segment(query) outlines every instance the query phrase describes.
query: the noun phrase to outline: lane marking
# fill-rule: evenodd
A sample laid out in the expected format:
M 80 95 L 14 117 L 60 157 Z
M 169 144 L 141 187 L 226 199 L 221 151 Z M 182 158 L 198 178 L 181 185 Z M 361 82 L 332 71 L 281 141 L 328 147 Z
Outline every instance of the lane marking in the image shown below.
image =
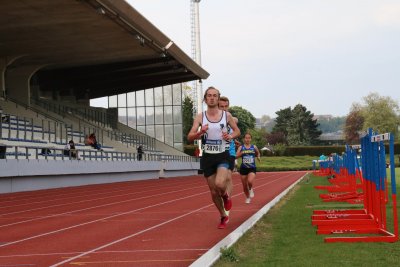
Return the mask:
M 55 214 L 44 216 L 35 217 L 31 219 L 2 225 L 0 225 L 0 228 L 7 227 L 24 223 L 29 222 L 45 219 L 72 214 L 73 213 L 84 211 L 92 209 L 99 208 L 116 204 L 120 204 L 126 202 L 143 199 L 147 198 L 145 197 L 141 197 L 139 198 L 135 198 L 133 199 L 116 202 L 109 203 L 97 206 L 94 206 L 87 208 L 76 210 L 71 211 L 63 213 Z M 189 190 L 191 190 L 195 188 L 199 188 L 203 187 L 207 188 L 207 185 L 199 185 L 201 186 L 192 187 L 189 189 L 184 189 L 172 191 L 166 193 L 158 194 L 155 196 L 159 196 L 167 194 L 172 193 Z M 266 177 L 260 177 L 260 179 L 269 179 L 272 177 L 270 176 Z M 242 184 L 238 183 L 237 184 L 233 186 L 239 186 Z M 278 173 L 277 173 L 276 173 L 272 175 L 277 177 Z M 65 205 L 68 205 L 73 203 L 69 203 Z M 156 195 L 151 195 L 154 196 Z
M 200 208 L 181 215 L 177 217 L 168 220 L 153 226 L 127 236 L 106 244 L 75 256 L 70 259 L 51 265 L 51 267 L 55 267 L 70 262 L 83 256 L 85 256 L 94 252 L 121 242 L 149 231 L 160 227 L 164 225 L 182 218 L 209 207 L 213 206 L 215 204 L 213 203 L 208 205 L 207 205 Z M 265 184 L 264 185 L 272 183 L 282 179 L 286 177 L 285 176 L 283 177 L 279 177 L 276 179 Z M 234 194 L 235 197 L 243 193 L 239 193 L 235 195 Z M 209 193 L 208 191 L 205 193 Z
M 172 187 L 178 187 L 178 185 L 171 185 L 169 186 L 160 187 L 158 186 L 149 186 L 146 188 L 152 188 L 147 190 L 143 190 L 123 194 L 121 195 L 115 195 L 108 197 L 97 198 L 87 200 L 83 200 L 76 202 L 72 202 L 54 205 L 52 206 L 42 207 L 37 209 L 43 209 L 49 207 L 53 207 L 61 205 L 65 205 L 83 202 L 86 201 L 105 199 L 115 197 L 134 194 L 147 193 L 154 191 L 158 191 L 162 190 L 164 191 Z M 17 205 L 3 206 L 0 207 L 0 209 L 10 208 L 14 208 L 22 206 L 30 205 L 35 204 L 47 203 L 50 201 L 64 201 L 68 199 L 75 198 L 78 196 L 73 196 L 69 197 L 56 199 L 53 199 L 35 202 L 31 202 Z M 85 195 L 85 198 L 90 197 L 101 195 L 105 195 L 104 194 L 108 195 L 119 192 L 128 191 L 126 189 L 122 190 L 111 190 L 107 192 L 95 194 L 90 195 L 85 192 L 81 193 Z M 5 214 L 0 214 L 0 216 L 11 214 L 14 214 L 12 213 L 3 213 Z M 16 213 L 24 212 L 25 211 L 23 209 L 23 211 L 13 212 Z M 26 211 L 37 210 L 35 209 L 31 209 L 29 210 L 25 210 Z M 189 183 L 192 185 L 193 183 L 194 182 Z M 180 188 L 183 185 L 179 185 Z
M 72 214 L 78 212 L 85 211 L 98 208 L 115 205 L 128 202 L 140 200 L 145 199 L 152 198 L 156 195 L 154 195 L 147 196 L 136 198 L 115 202 L 113 202 L 101 205 L 88 207 L 89 208 L 80 209 L 67 212 L 49 215 L 37 217 L 33 218 L 34 219 L 25 220 L 17 222 L 1 225 L 0 224 L 0 228 L 2 228 L 16 225 L 24 223 L 29 222 L 45 219 Z M 190 190 L 197 187 L 193 187 L 189 189 L 182 189 L 173 191 L 169 191 L 164 193 L 162 193 L 155 196 L 169 195 L 168 194 L 176 193 L 188 190 Z M 208 186 L 198 186 L 197 188 L 205 187 L 206 188 Z
M 90 264 L 102 265 L 105 264 L 115 264 L 134 263 L 142 263 L 161 262 L 165 262 L 163 263 L 172 262 L 191 262 L 197 259 L 154 259 L 152 260 L 136 260 L 116 261 L 104 261 L 84 262 L 71 262 L 70 265 L 74 265 L 83 266 Z
M 204 194 L 209 193 L 208 190 L 207 191 L 192 195 L 167 201 L 165 202 L 159 203 L 144 207 L 129 211 L 114 215 L 90 221 L 83 223 L 78 224 L 67 227 L 52 231 L 33 236 L 26 238 L 10 242 L 0 245 L 0 248 L 14 244 L 20 243 L 26 241 L 53 234 L 62 232 L 68 230 L 87 225 L 108 219 L 133 213 L 150 208 L 151 208 L 167 204 L 181 200 Z
M 176 199 L 170 200 L 166 202 L 159 203 L 144 207 L 126 212 L 121 213 L 101 218 L 83 223 L 74 225 L 56 230 L 25 238 L 18 240 L 5 243 L 0 245 L 0 248 L 30 240 L 45 236 L 62 232 L 68 230 L 83 226 L 97 222 L 100 222 L 108 219 L 133 213 L 150 208 L 155 207 L 185 199 L 204 194 L 208 194 L 209 190 L 196 194 Z M 274 180 L 267 183 L 268 184 L 281 179 L 284 177 L 278 177 L 278 178 Z M 242 193 L 238 193 L 238 194 L 232 196 L 232 197 L 240 195 Z M 88 209 L 83 209 L 85 210 L 92 209 L 90 208 L 86 208 Z M 126 202 L 128 201 L 123 201 L 120 203 Z M 106 205 L 101 205 L 104 206 L 108 206 Z M 30 220 L 28 221 L 32 221 L 34 220 Z M 184 190 L 186 189 L 181 189 Z M 182 190 L 177 190 L 180 191 Z
M 95 254 L 124 254 L 124 253 L 128 254 L 137 253 L 153 253 L 172 252 L 193 251 L 208 251 L 209 248 L 184 248 L 180 249 L 179 248 L 175 249 L 147 249 L 139 250 L 141 249 L 135 250 L 111 250 L 97 251 L 92 253 Z M 77 251 L 75 252 L 67 252 L 49 253 L 45 253 L 23 254 L 16 254 L 12 255 L 0 256 L 0 258 L 4 258 L 25 257 L 48 256 L 64 256 L 72 254 L 74 255 L 84 253 L 84 251 Z
M 198 211 L 211 206 L 215 204 L 212 204 L 214 203 L 207 205 L 200 208 L 181 215 L 158 224 L 135 233 L 122 238 L 93 249 L 80 254 L 69 259 L 52 265 L 49 267 L 55 267 L 70 262 L 83 256 L 85 256 L 92 253 L 102 249 L 108 247 L 126 240 L 152 230 L 179 219 L 185 217 Z
M 305 173 L 304 175 L 300 177 L 272 200 L 269 202 L 256 213 L 238 227 L 227 236 L 210 249 L 204 254 L 190 265 L 190 267 L 197 267 L 212 266 L 219 258 L 221 254 L 221 248 L 227 247 L 231 246 L 259 220 L 276 204 L 280 201 L 280 199 L 284 196 L 297 184 L 309 173 Z

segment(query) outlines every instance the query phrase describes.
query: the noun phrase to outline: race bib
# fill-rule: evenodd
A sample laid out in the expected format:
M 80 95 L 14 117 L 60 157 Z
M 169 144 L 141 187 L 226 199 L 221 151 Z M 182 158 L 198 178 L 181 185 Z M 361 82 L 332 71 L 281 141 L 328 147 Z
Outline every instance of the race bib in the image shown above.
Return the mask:
M 222 145 L 222 140 L 206 140 L 206 141 L 204 145 L 204 152 L 211 154 L 217 154 L 225 151 L 225 147 L 226 146 Z
M 246 164 L 253 164 L 254 162 L 254 157 L 248 156 L 244 156 L 242 162 Z

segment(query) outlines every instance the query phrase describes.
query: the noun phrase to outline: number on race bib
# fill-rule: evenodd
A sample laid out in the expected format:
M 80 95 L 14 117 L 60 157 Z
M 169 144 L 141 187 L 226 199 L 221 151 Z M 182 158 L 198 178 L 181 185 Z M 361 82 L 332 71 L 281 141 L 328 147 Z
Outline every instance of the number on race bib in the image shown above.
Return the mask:
M 243 163 L 248 164 L 252 164 L 254 162 L 254 158 L 252 157 L 243 157 Z
M 210 153 L 220 153 L 221 151 L 221 145 L 214 145 L 206 144 L 205 147 L 205 152 Z

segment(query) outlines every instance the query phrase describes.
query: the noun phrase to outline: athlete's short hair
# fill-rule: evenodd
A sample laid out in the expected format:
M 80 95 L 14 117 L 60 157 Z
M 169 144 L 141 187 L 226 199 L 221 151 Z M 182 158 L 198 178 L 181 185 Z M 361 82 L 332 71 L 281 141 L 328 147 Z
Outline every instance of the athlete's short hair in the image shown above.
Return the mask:
M 230 103 L 228 97 L 224 96 L 220 96 L 219 100 L 222 101 L 228 102 L 228 107 Z
M 212 86 L 211 86 L 207 88 L 205 92 L 203 97 L 203 101 L 207 100 L 206 99 L 206 96 L 209 90 L 213 89 L 217 91 L 218 93 L 218 100 L 220 99 L 220 95 L 221 95 L 219 90 L 216 88 Z

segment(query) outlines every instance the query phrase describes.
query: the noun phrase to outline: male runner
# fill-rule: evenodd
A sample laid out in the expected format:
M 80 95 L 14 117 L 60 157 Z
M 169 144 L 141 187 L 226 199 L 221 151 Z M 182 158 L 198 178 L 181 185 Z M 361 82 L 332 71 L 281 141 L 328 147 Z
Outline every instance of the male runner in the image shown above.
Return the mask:
M 232 139 L 230 142 L 229 149 L 230 158 L 229 159 L 229 170 L 227 184 L 227 192 L 228 196 L 231 196 L 232 194 L 233 185 L 232 180 L 232 173 L 235 168 L 236 164 L 235 165 L 236 157 L 236 153 L 235 140 Z M 218 105 L 221 110 L 228 111 L 230 102 L 228 98 L 224 96 L 221 96 L 219 100 L 219 104 Z M 238 120 L 236 117 L 233 117 L 233 118 L 237 125 Z M 231 129 L 228 130 L 231 131 Z
M 197 115 L 194 120 L 193 125 L 188 134 L 188 142 L 202 138 L 203 150 L 203 154 L 202 158 L 204 175 L 207 181 L 212 197 L 214 203 L 220 213 L 221 218 L 218 227 L 220 229 L 224 229 L 229 220 L 229 211 L 232 206 L 232 202 L 227 192 L 227 186 L 229 163 L 229 142 L 240 135 L 240 131 L 230 113 L 219 109 L 218 106 L 220 96 L 220 92 L 215 87 L 209 87 L 205 92 L 203 100 L 207 106 L 207 110 Z M 232 133 L 228 133 L 228 126 L 232 129 Z M 200 125 L 201 128 L 199 132 Z

